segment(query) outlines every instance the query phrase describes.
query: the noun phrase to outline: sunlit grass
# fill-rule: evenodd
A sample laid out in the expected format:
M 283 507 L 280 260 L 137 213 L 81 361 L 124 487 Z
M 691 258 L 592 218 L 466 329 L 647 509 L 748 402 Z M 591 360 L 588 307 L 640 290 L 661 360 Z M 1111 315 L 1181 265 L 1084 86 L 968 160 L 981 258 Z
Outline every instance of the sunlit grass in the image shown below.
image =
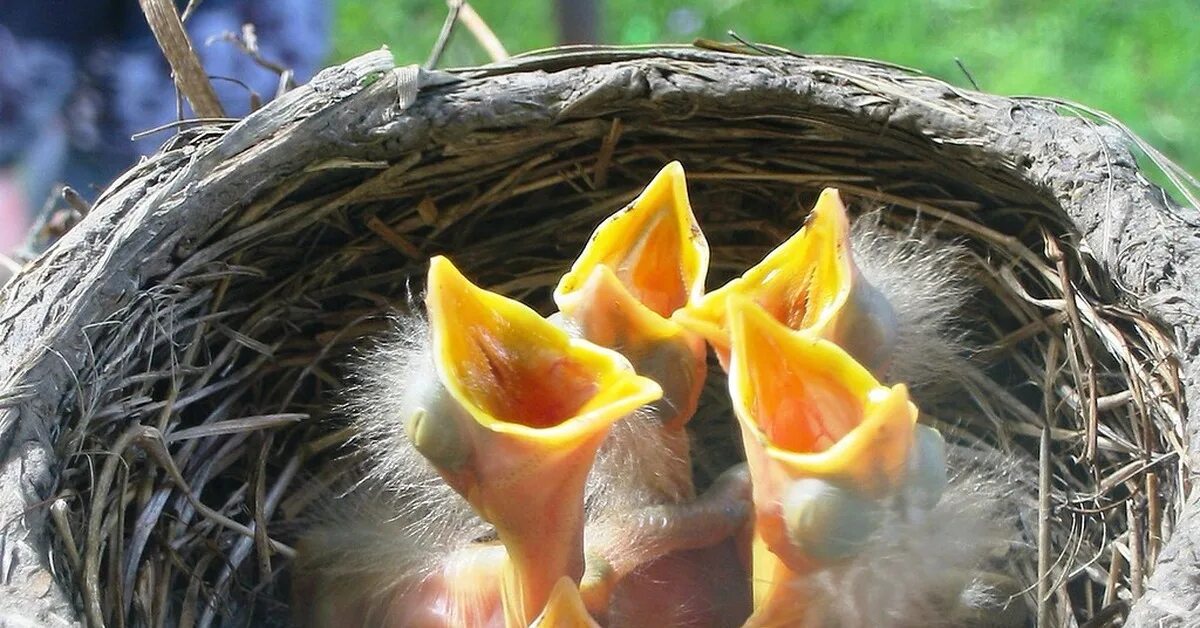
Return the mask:
M 879 0 L 871 3 L 848 0 L 711 0 L 691 3 L 662 0 L 607 0 L 603 28 L 606 41 L 617 43 L 689 42 L 698 36 L 725 40 L 729 29 L 748 39 L 778 44 L 802 52 L 865 56 L 907 65 L 967 88 L 970 82 L 957 63 L 968 70 L 981 89 L 994 93 L 1046 95 L 1071 99 L 1110 112 L 1190 171 L 1200 173 L 1200 142 L 1195 141 L 1200 122 L 1200 4 L 1192 0 L 1161 0 L 1139 3 L 1062 0 L 1052 3 L 1035 0 Z M 443 0 L 338 0 L 335 51 L 336 61 L 387 44 L 400 62 L 424 62 L 446 13 Z M 475 0 L 472 4 L 513 53 L 554 44 L 555 28 L 550 0 Z M 467 65 L 486 61 L 486 57 L 462 30 L 458 32 L 441 65 Z

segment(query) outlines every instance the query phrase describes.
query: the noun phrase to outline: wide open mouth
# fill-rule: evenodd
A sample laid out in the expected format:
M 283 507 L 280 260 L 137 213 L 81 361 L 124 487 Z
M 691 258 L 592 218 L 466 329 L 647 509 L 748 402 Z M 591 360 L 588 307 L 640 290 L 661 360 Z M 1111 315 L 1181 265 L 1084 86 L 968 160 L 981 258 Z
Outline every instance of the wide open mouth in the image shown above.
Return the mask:
M 730 367 L 730 391 L 735 412 L 751 440 L 744 443 L 753 473 L 756 464 L 773 465 L 787 477 L 813 477 L 846 480 L 869 494 L 878 494 L 899 483 L 912 441 L 917 412 L 904 385 L 882 386 L 866 369 L 836 344 L 809 333 L 789 330 L 757 304 L 743 297 L 731 298 L 732 348 Z
M 464 336 L 461 349 L 457 351 L 454 369 L 464 383 L 464 389 L 471 400 L 486 412 L 500 420 L 536 428 L 552 427 L 572 417 L 597 393 L 600 386 L 599 378 L 584 365 L 552 347 L 521 345 L 532 340 L 529 336 L 502 338 L 494 334 L 493 330 L 477 327 L 461 330 Z
M 728 351 L 729 331 L 728 300 L 736 294 L 753 300 L 776 320 L 793 330 L 812 329 L 819 333 L 845 303 L 852 287 L 853 271 L 848 244 L 849 226 L 845 208 L 836 190 L 826 189 L 822 193 L 806 224 L 790 238 L 767 255 L 764 259 L 741 276 L 707 295 L 696 305 L 685 309 L 677 318 L 681 324 L 702 335 L 720 350 Z
M 757 429 L 773 448 L 793 453 L 806 454 L 825 452 L 862 422 L 865 409 L 865 395 L 869 390 L 857 364 L 834 346 L 813 336 L 799 336 L 778 323 L 769 311 L 744 301 L 731 306 L 744 308 L 733 316 L 741 319 L 734 340 L 738 393 Z
M 438 370 L 447 389 L 482 423 L 492 426 L 506 425 L 545 430 L 592 413 L 621 416 L 661 395 L 661 390 L 650 380 L 636 376 L 626 360 L 617 354 L 571 337 L 524 305 L 472 285 L 446 258 L 438 257 L 430 261 L 428 306 Z
M 555 292 L 555 299 L 566 312 L 571 295 L 579 291 L 598 266 L 607 266 L 636 300 L 657 315 L 666 318 L 701 294 L 708 264 L 708 246 L 696 222 L 689 203 L 683 169 L 679 162 L 672 162 L 663 168 L 639 196 L 628 207 L 605 220 L 595 231 L 571 270 L 561 280 Z

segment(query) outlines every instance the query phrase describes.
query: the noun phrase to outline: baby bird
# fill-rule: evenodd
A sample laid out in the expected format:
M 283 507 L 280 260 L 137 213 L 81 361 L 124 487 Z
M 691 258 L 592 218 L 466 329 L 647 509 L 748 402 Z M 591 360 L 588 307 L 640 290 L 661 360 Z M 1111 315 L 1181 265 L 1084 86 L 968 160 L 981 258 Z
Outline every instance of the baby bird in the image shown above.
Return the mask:
M 612 476 L 636 467 L 639 477 L 627 477 L 625 499 L 648 503 L 662 500 L 679 501 L 694 497 L 686 424 L 695 412 L 707 371 L 705 340 L 671 318 L 682 309 L 695 304 L 703 295 L 710 251 L 690 206 L 683 169 L 678 161 L 664 167 L 630 204 L 601 222 L 568 272 L 560 279 L 553 296 L 559 308 L 558 320 L 578 337 L 615 350 L 629 359 L 637 373 L 655 380 L 664 390 L 662 398 L 615 427 L 600 455 L 596 477 Z M 614 497 L 595 484 L 590 496 L 597 502 Z M 645 488 L 649 492 L 638 498 L 636 488 Z M 648 422 L 653 428 L 640 430 Z
M 916 423 L 918 414 L 905 385 L 884 386 L 879 380 L 932 384 L 958 363 L 961 341 L 952 319 L 966 292 L 954 272 L 959 253 L 951 247 L 937 251 L 928 242 L 897 236 L 869 222 L 852 230 L 836 191 L 825 190 L 804 227 L 752 269 L 678 314 L 678 321 L 706 336 L 729 372 L 729 388 L 752 478 L 755 513 L 750 548 L 755 610 L 746 626 L 903 626 L 954 625 L 976 610 L 1002 607 L 973 577 L 988 555 L 1014 535 L 1012 503 L 998 484 L 978 475 L 965 475 L 948 487 L 946 446 L 937 430 Z M 940 368 L 928 368 L 939 358 L 947 362 Z M 920 377 L 923 366 L 933 374 Z
M 692 483 L 687 423 L 695 412 L 707 372 L 706 347 L 703 338 L 679 325 L 672 316 L 702 298 L 709 259 L 708 245 L 691 209 L 682 165 L 674 161 L 663 168 L 630 204 L 601 222 L 553 295 L 560 310 L 556 317 L 573 334 L 616 350 L 629 358 L 637 372 L 658 382 L 664 391 L 663 398 L 616 424 L 599 452 L 587 491 L 589 568 L 583 587 L 595 615 L 612 625 L 729 625 L 739 623 L 749 609 L 740 587 L 714 584 L 746 581 L 746 573 L 729 541 L 744 523 L 749 511 L 748 475 L 742 469 L 729 472 L 697 501 Z
M 809 332 L 837 343 L 872 371 L 883 372 L 890 365 L 896 344 L 897 316 L 891 304 L 880 291 L 865 280 L 854 261 L 849 240 L 850 228 L 846 210 L 836 190 L 826 189 L 821 194 L 803 227 L 746 273 L 707 295 L 676 315 L 679 323 L 701 335 L 713 346 L 723 366 L 729 367 L 731 336 L 728 300 L 738 295 L 754 300 L 773 317 L 791 329 Z
M 388 626 L 519 626 L 562 621 L 573 613 L 582 626 L 593 617 L 609 617 L 613 604 L 628 621 L 651 621 L 644 592 L 621 587 L 626 577 L 649 565 L 718 544 L 741 528 L 749 514 L 749 486 L 744 473 L 732 473 L 697 500 L 610 510 L 583 529 L 585 480 L 596 450 L 612 423 L 657 400 L 662 391 L 655 382 L 637 375 L 620 354 L 574 338 L 522 305 L 472 285 L 444 258 L 431 260 L 426 303 L 428 318 L 409 321 L 412 331 L 368 358 L 380 361 L 359 391 L 362 440 L 375 459 L 373 472 L 345 503 L 350 507 L 304 536 L 296 565 L 297 616 L 307 626 L 369 625 Z M 696 589 L 682 586 L 676 597 L 695 598 Z
M 916 427 L 917 411 L 902 384 L 886 388 L 838 346 L 815 335 L 794 333 L 754 302 L 736 296 L 730 299 L 731 350 L 729 388 L 743 437 L 754 493 L 755 514 L 752 547 L 755 612 L 747 624 L 751 626 L 786 626 L 803 624 L 806 604 L 795 596 L 794 585 L 830 562 L 850 557 L 879 522 L 879 499 L 910 483 L 921 502 L 937 502 L 944 487 L 946 474 L 940 439 L 931 429 Z M 916 430 L 932 432 L 918 440 Z
M 393 425 L 400 421 L 410 443 L 493 530 L 500 544 L 473 544 L 444 557 L 432 576 L 426 575 L 384 606 L 411 619 L 442 614 L 468 625 L 488 625 L 495 614 L 488 604 L 497 582 L 504 626 L 528 626 L 543 610 L 562 577 L 577 582 L 583 577 L 583 488 L 595 451 L 614 422 L 662 395 L 655 382 L 635 374 L 627 359 L 612 351 L 572 338 L 525 306 L 472 285 L 444 258 L 433 258 L 429 272 L 427 306 L 430 323 L 430 355 L 436 377 L 415 378 L 401 391 L 404 399 Z M 388 625 L 426 625 L 409 620 L 392 622 Z
M 429 391 L 424 404 L 409 416 L 406 430 L 415 447 L 496 531 L 510 562 L 501 586 L 507 625 L 525 626 L 543 609 L 555 584 L 565 576 L 576 582 L 583 576 L 583 488 L 596 451 L 612 425 L 641 406 L 661 398 L 662 390 L 656 382 L 636 374 L 625 357 L 590 343 L 574 340 L 524 305 L 471 285 L 444 257 L 431 260 L 427 307 L 432 324 L 432 345 L 442 389 Z

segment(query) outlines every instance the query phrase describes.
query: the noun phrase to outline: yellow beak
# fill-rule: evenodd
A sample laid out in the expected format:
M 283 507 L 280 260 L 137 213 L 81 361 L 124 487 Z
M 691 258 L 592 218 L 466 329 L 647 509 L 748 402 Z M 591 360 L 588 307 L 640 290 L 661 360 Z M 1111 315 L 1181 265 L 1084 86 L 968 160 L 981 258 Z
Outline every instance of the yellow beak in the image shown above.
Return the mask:
M 874 371 L 879 372 L 886 368 L 894 343 L 896 316 L 885 299 L 860 276 L 851 256 L 847 212 L 836 189 L 824 189 L 802 229 L 741 276 L 676 314 L 675 319 L 685 327 L 703 336 L 714 348 L 723 365 L 728 368 L 731 339 L 729 301 L 734 295 L 754 300 L 775 319 L 792 330 L 804 330 L 837 343 Z
M 690 207 L 683 168 L 677 161 L 665 166 L 633 202 L 601 223 L 568 273 L 562 277 L 553 295 L 565 320 L 587 340 L 617 350 L 630 359 L 638 373 L 653 378 L 664 388 L 660 417 L 666 425 L 681 427 L 694 413 L 706 371 L 704 341 L 670 319 L 676 311 L 698 301 L 703 293 L 709 258 L 708 246 Z
M 664 318 L 701 296 L 709 259 L 708 246 L 690 207 L 683 168 L 679 162 L 672 162 L 663 168 L 633 202 L 601 223 L 570 270 L 561 280 L 555 291 L 555 301 L 566 315 L 571 316 L 583 305 L 578 290 L 597 266 L 605 266 L 612 270 L 640 307 Z
M 530 625 L 530 628 L 599 628 L 599 624 L 591 617 L 585 606 L 576 583 L 565 577 L 559 580 L 554 587 L 544 609 Z
M 525 627 L 545 605 L 555 584 L 564 576 L 578 582 L 583 572 L 583 487 L 596 451 L 612 424 L 641 406 L 659 399 L 662 390 L 655 382 L 635 374 L 627 359 L 614 352 L 571 337 L 520 303 L 472 285 L 445 257 L 431 259 L 427 301 L 435 364 L 442 391 L 430 396 L 429 405 L 406 424 L 411 440 L 448 481 L 495 528 L 512 564 L 502 586 L 507 625 Z
M 848 541 L 838 535 L 872 515 L 872 501 L 895 490 L 907 481 L 909 452 L 913 442 L 917 412 L 903 385 L 885 387 L 837 345 L 807 333 L 797 333 L 782 325 L 766 309 L 742 296 L 730 298 L 731 353 L 729 387 L 735 413 L 739 422 L 752 481 L 755 512 L 753 559 L 756 608 L 795 607 L 794 594 L 788 592 L 788 583 L 828 559 L 823 545 Z

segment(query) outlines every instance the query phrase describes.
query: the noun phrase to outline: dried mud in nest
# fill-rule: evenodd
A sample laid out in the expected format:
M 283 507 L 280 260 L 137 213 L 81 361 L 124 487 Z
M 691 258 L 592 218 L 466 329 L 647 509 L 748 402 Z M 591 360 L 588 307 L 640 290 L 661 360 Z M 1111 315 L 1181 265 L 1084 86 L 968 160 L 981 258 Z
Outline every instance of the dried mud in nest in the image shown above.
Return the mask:
M 372 70 L 355 79 L 333 124 L 279 126 L 226 156 L 229 123 L 190 127 L 108 193 L 109 200 L 133 188 L 175 185 L 157 206 L 203 195 L 207 180 L 185 181 L 206 158 L 209 176 L 246 168 L 246 180 L 269 182 L 224 199 L 201 229 L 170 246 L 167 268 L 127 292 L 119 309 L 85 328 L 89 357 L 76 371 L 79 386 L 64 398 L 55 446 L 63 463 L 49 503 L 52 563 L 85 617 L 112 625 L 207 625 L 285 618 L 291 544 L 310 507 L 355 464 L 338 411 L 351 357 L 387 326 L 387 314 L 415 302 L 429 255 L 448 254 L 473 281 L 550 312 L 550 290 L 599 220 L 628 202 L 664 162 L 679 159 L 686 168 L 694 208 L 713 248 L 710 288 L 741 272 L 799 227 L 822 186 L 838 186 L 855 213 L 880 209 L 890 226 L 965 245 L 974 292 L 962 316 L 972 331 L 969 364 L 923 412 L 953 443 L 1002 452 L 1025 463 L 1031 488 L 1023 545 L 1009 575 L 1026 587 L 1014 603 L 1036 607 L 1038 466 L 1050 471 L 1048 547 L 1052 613 L 1083 621 L 1099 613 L 1125 614 L 1173 526 L 1182 503 L 1183 418 L 1170 336 L 1138 311 L 1092 258 L 1052 194 L 1026 183 L 1017 172 L 981 167 L 948 150 L 932 128 L 925 136 L 872 121 L 867 114 L 935 82 L 874 64 L 818 58 L 773 61 L 706 53 L 711 59 L 645 52 L 598 61 L 549 56 L 464 73 L 468 82 L 426 87 L 407 114 L 377 106 L 404 97 L 404 79 Z M 685 91 L 720 63 L 807 74 L 858 93 L 853 112 L 822 105 L 798 92 L 790 104 L 769 88 L 762 97 L 733 90 L 726 107 L 660 90 L 657 81 Z M 727 402 L 715 377 L 695 423 L 701 483 L 736 459 Z M 282 133 L 310 133 L 323 148 L 310 163 L 268 172 L 253 152 L 287 149 Z M 956 116 L 1000 106 L 989 97 L 961 93 L 923 104 Z M 587 85 L 647 84 L 644 98 L 589 100 Z M 477 121 L 468 119 L 471 84 L 495 94 Z M 525 99 L 560 104 L 515 125 Z M 416 149 L 394 139 L 405 124 L 425 135 Z M 1050 457 L 1039 461 L 1039 439 L 1044 421 L 1050 422 Z M 553 74 L 581 70 L 571 94 Z M 445 82 L 446 76 L 420 75 L 425 83 Z

